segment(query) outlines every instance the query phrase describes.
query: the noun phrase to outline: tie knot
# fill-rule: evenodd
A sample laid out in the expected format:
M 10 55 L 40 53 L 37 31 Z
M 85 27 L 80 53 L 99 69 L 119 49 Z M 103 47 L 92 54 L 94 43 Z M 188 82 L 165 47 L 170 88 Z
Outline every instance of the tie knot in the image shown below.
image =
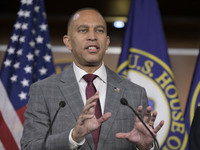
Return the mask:
M 83 76 L 83 79 L 88 83 L 93 82 L 93 81 L 97 76 L 98 75 L 91 74 L 87 74 Z

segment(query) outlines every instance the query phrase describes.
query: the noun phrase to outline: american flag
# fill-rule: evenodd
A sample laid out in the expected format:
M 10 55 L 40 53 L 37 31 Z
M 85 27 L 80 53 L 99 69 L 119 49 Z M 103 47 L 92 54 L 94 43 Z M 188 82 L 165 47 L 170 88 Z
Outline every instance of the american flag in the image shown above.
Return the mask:
M 44 2 L 43 0 L 21 0 L 21 4 L 20 8 L 18 12 L 16 21 L 14 25 L 14 29 L 9 42 L 2 65 L 0 75 L 0 141 L 0 150 L 16 150 L 20 149 L 20 141 L 22 134 L 24 119 L 23 115 L 28 101 L 28 94 L 30 85 L 34 82 L 41 79 L 45 78 L 54 73 L 53 57 L 52 56 L 48 28 L 45 11 Z

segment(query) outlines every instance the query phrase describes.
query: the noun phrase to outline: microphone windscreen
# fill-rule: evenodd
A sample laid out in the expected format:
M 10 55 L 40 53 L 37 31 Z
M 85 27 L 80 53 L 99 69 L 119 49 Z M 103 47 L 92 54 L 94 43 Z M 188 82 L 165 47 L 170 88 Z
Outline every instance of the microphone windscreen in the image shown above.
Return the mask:
M 61 107 L 65 107 L 66 103 L 64 101 L 60 101 L 59 106 Z
M 124 98 L 121 98 L 120 101 L 122 105 L 128 105 L 128 101 Z

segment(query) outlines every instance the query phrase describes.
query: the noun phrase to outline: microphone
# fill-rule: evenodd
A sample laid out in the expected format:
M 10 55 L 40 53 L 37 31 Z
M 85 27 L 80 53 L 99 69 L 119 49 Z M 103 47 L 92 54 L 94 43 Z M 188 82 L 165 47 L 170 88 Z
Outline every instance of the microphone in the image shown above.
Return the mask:
M 44 141 L 42 146 L 42 150 L 45 149 L 46 141 L 49 134 L 49 132 L 50 132 L 56 117 L 58 113 L 61 108 L 65 107 L 66 103 L 64 101 L 60 101 L 59 104 L 59 106 L 54 116 L 49 128 L 45 136 Z
M 147 126 L 141 118 L 133 108 L 129 105 L 127 100 L 125 98 L 121 98 L 120 100 L 121 104 L 129 107 L 138 118 L 149 132 L 153 138 L 155 142 L 155 146 L 156 150 L 159 150 L 160 149 L 159 146 L 158 142 L 155 136 Z

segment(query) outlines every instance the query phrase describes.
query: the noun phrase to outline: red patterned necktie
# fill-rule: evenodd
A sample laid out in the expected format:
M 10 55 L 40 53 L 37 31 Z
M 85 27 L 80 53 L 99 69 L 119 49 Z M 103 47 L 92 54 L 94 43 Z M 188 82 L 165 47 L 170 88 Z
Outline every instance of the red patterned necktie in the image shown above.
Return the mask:
M 98 75 L 91 74 L 87 74 L 83 76 L 83 79 L 87 82 L 86 91 L 86 99 L 88 99 L 96 93 L 96 89 L 93 83 L 93 81 L 97 76 Z M 95 150 L 97 149 L 98 142 L 99 138 L 100 132 L 101 127 L 99 127 L 99 128 L 92 132 L 92 134 L 95 146 Z M 97 100 L 97 102 L 95 110 L 95 115 L 97 119 L 101 117 L 102 115 L 101 108 L 99 100 Z

